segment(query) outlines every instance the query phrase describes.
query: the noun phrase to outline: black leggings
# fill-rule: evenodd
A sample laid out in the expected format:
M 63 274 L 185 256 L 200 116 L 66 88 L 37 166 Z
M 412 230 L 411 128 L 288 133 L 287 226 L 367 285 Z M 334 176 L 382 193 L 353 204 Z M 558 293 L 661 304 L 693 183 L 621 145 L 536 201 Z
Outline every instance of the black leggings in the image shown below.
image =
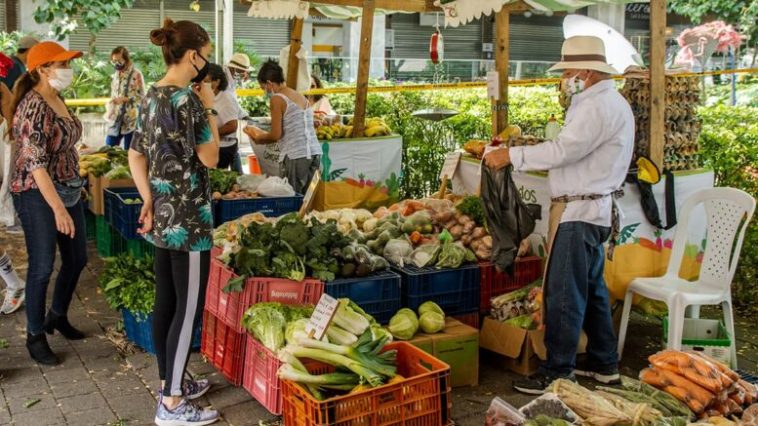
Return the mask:
M 156 278 L 156 297 L 153 316 L 153 336 L 159 370 L 160 379 L 165 381 L 163 396 L 182 396 L 182 382 L 189 357 L 194 328 L 201 319 L 204 303 L 210 263 L 210 252 L 186 252 L 156 248 L 154 267 Z

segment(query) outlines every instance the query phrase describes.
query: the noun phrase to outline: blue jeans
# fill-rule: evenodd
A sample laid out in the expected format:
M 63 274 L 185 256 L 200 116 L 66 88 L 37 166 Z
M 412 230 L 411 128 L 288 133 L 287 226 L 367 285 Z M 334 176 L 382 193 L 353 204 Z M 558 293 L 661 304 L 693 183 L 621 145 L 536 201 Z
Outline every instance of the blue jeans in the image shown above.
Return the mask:
M 120 134 L 117 136 L 112 136 L 108 135 L 106 138 L 106 145 L 111 147 L 120 145 L 122 138 L 124 142 L 124 149 L 128 151 L 134 134 L 133 132 L 126 134 Z
M 54 268 L 56 247 L 60 250 L 61 264 L 56 280 L 50 310 L 59 315 L 67 315 L 68 310 L 81 272 L 87 263 L 86 226 L 83 205 L 81 201 L 67 210 L 73 220 L 75 228 L 75 235 L 73 239 L 57 231 L 54 213 L 43 197 L 39 190 L 35 189 L 13 194 L 13 201 L 24 231 L 28 258 L 28 269 L 26 287 L 26 300 L 27 332 L 33 335 L 42 334 L 45 316 L 47 288 Z
M 566 377 L 573 373 L 576 360 L 576 352 L 582 328 L 588 336 L 587 354 L 589 365 L 600 368 L 617 366 L 616 338 L 613 327 L 608 292 L 603 276 L 605 257 L 603 244 L 610 236 L 610 228 L 576 221 L 560 224 L 552 248 L 544 299 L 545 307 L 545 343 L 547 350 L 547 360 L 543 367 L 543 372 L 549 377 Z

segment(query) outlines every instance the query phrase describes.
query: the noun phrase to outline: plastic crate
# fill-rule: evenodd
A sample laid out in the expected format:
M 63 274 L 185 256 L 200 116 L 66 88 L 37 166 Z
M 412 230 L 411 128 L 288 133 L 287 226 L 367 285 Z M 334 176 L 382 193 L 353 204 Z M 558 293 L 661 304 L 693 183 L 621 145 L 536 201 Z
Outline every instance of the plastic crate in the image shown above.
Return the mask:
M 121 244 L 122 238 L 105 220 L 105 216 L 96 216 L 95 223 L 96 221 L 96 245 L 99 256 L 105 258 L 115 256 L 121 251 Z
M 522 288 L 543 277 L 543 269 L 542 258 L 538 256 L 531 256 L 522 258 L 516 260 L 514 266 L 513 274 L 510 275 L 505 272 L 497 272 L 494 264 L 490 263 L 484 263 L 480 264 L 481 278 L 480 303 L 480 310 L 483 314 L 489 312 L 491 305 L 491 298 L 497 296 Z
M 743 370 L 735 370 L 740 376 L 742 380 L 743 380 L 754 385 L 758 386 L 758 376 L 754 375 Z
M 255 277 L 248 279 L 245 285 L 245 293 L 250 296 L 246 301 L 248 306 L 256 303 L 265 302 L 279 302 L 285 304 L 309 304 L 316 305 L 324 292 L 324 283 L 318 280 L 312 279 L 306 279 L 301 282 L 277 278 Z
M 303 199 L 302 195 L 296 194 L 295 196 L 289 197 L 256 198 L 252 199 L 222 200 L 218 202 L 216 220 L 219 225 L 229 221 L 237 219 L 247 214 L 259 212 L 268 217 L 278 217 L 285 214 L 298 211 L 302 205 Z
M 206 310 L 204 311 L 201 349 L 201 353 L 207 360 L 212 365 L 232 384 L 235 386 L 241 385 L 243 377 L 243 368 L 245 356 L 247 333 L 239 333 Z
M 479 329 L 480 325 L 481 315 L 479 310 L 477 310 L 467 314 L 458 314 L 451 317 L 462 323 L 474 328 Z
M 124 199 L 141 199 L 138 191 L 134 188 L 104 188 L 105 216 L 107 221 L 127 240 L 138 239 L 143 239 L 137 232 L 139 226 L 139 216 L 143 205 L 142 203 L 132 204 L 125 204 Z
M 480 270 L 478 264 L 463 265 L 459 268 L 453 269 L 437 269 L 433 267 L 420 268 L 413 266 L 407 266 L 395 270 L 402 276 L 402 300 L 403 306 L 415 310 L 423 303 L 427 301 L 432 301 L 438 304 L 447 315 L 453 316 L 459 314 L 465 314 L 479 309 L 480 277 Z
M 348 298 L 357 304 L 376 319 L 379 323 L 384 324 L 388 323 L 390 319 L 401 307 L 401 279 L 399 275 L 391 271 L 383 271 L 365 278 L 341 279 L 326 283 L 324 292 L 336 298 Z
M 407 379 L 399 382 L 382 386 L 361 392 L 319 401 L 300 385 L 286 380 L 282 381 L 282 411 L 284 422 L 287 426 L 344 425 L 362 424 L 371 425 L 409 425 L 420 426 L 447 425 L 450 421 L 450 406 L 449 366 L 418 348 L 406 342 L 396 342 L 386 346 L 384 350 L 397 349 L 398 373 Z M 305 366 L 313 373 L 323 373 L 334 369 L 315 362 Z
M 272 414 L 279 415 L 282 413 L 282 396 L 280 379 L 277 377 L 277 373 L 282 363 L 275 354 L 258 341 L 253 336 L 248 336 L 246 345 L 244 367 L 244 374 L 242 384 L 243 388 L 249 392 L 252 396 Z
M 85 209 L 86 237 L 88 241 L 96 241 L 97 233 L 97 224 L 96 226 L 97 221 L 96 216 L 87 209 Z
M 217 259 L 213 258 L 210 265 L 209 278 L 206 293 L 205 310 L 213 315 L 236 332 L 240 333 L 245 332 L 241 324 L 242 315 L 247 307 L 246 302 L 245 291 L 225 293 L 223 290 L 231 279 L 237 278 L 237 274 L 230 268 Z
M 152 323 L 152 314 L 145 316 L 135 315 L 130 311 L 126 309 L 121 310 L 124 326 L 124 330 L 128 339 L 148 353 L 155 354 L 155 348 L 153 340 Z M 202 333 L 202 323 L 198 323 L 193 332 L 193 337 L 191 345 L 192 350 L 200 350 Z

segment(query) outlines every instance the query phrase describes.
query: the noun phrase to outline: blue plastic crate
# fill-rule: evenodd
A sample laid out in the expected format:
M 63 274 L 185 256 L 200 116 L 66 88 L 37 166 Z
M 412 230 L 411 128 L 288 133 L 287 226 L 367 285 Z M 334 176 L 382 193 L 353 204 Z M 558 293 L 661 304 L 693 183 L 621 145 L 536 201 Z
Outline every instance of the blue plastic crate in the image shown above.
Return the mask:
M 348 298 L 363 308 L 367 313 L 371 315 L 381 324 L 387 324 L 392 316 L 402 307 L 401 292 L 401 276 L 391 271 L 383 271 L 364 278 L 341 279 L 325 283 L 325 293 L 337 298 Z
M 462 266 L 456 269 L 437 269 L 433 267 L 420 268 L 413 266 L 407 266 L 395 270 L 402 276 L 402 298 L 403 306 L 415 310 L 425 301 L 432 301 L 436 303 L 445 311 L 446 315 L 452 316 L 467 313 L 479 309 L 480 275 L 480 267 L 476 264 Z
M 153 341 L 152 326 L 152 314 L 145 316 L 147 317 L 136 316 L 130 311 L 126 309 L 121 309 L 124 325 L 124 330 L 129 340 L 149 353 L 155 354 L 155 349 Z M 191 345 L 191 350 L 196 351 L 200 349 L 202 334 L 202 321 L 200 321 L 193 332 L 193 337 Z
M 143 205 L 142 203 L 132 204 L 125 204 L 124 199 L 141 199 L 138 191 L 134 188 L 106 188 L 104 191 L 104 210 L 106 221 L 112 225 L 125 239 L 130 240 L 143 238 L 137 232 L 139 226 L 139 216 Z
M 755 385 L 758 386 L 758 376 L 752 374 L 743 370 L 737 370 L 735 371 L 739 374 L 741 378 L 747 382 Z
M 285 214 L 298 211 L 302 205 L 303 199 L 302 195 L 296 194 L 295 196 L 289 197 L 258 198 L 250 199 L 222 200 L 218 202 L 216 217 L 217 225 L 237 219 L 247 214 L 259 212 L 268 217 L 278 217 Z

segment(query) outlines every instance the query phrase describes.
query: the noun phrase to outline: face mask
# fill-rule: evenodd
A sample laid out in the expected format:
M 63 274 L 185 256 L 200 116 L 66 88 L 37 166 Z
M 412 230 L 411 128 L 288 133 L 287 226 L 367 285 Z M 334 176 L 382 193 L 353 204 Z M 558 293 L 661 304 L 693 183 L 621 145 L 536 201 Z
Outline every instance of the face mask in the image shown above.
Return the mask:
M 190 81 L 193 83 L 198 83 L 202 82 L 208 73 L 209 67 L 209 62 L 197 51 L 199 57 L 203 59 L 204 65 L 202 68 L 198 68 L 193 62 L 192 64 L 198 74 Z
M 74 79 L 74 74 L 73 69 L 69 68 L 59 68 L 54 70 L 54 77 L 49 79 L 49 84 L 56 90 L 60 92 L 64 90 L 69 87 L 72 83 Z
M 125 67 L 125 63 L 121 62 L 113 62 L 113 65 L 116 70 L 119 71 L 123 70 Z
M 567 96 L 571 97 L 576 95 L 584 91 L 586 83 L 585 80 L 579 80 L 577 75 L 576 75 L 566 80 L 564 86 Z

